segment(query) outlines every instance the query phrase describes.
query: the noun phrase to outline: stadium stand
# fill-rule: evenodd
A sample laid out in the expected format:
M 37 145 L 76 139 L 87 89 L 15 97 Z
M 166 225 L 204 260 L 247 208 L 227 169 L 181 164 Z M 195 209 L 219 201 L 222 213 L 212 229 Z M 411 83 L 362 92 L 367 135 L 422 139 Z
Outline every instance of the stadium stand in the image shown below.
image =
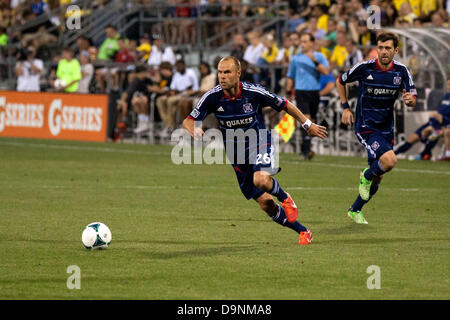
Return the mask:
M 330 75 L 336 78 L 338 74 L 361 59 L 367 60 L 375 56 L 374 39 L 379 30 L 367 27 L 378 22 L 380 28 L 394 32 L 400 36 L 399 60 L 410 68 L 419 94 L 418 111 L 432 110 L 445 87 L 445 80 L 450 72 L 450 38 L 448 1 L 430 0 L 415 6 L 416 1 L 366 0 L 311 0 L 287 1 L 192 0 L 150 1 L 98 0 L 94 1 L 42 0 L 28 1 L 13 0 L 0 2 L 0 90 L 17 90 L 15 67 L 20 55 L 26 54 L 25 48 L 32 46 L 36 51 L 36 58 L 44 62 L 39 82 L 41 91 L 55 91 L 55 73 L 63 48 L 71 48 L 85 70 L 91 70 L 91 64 L 96 71 L 85 71 L 79 92 L 106 93 L 113 107 L 135 78 L 135 67 L 143 66 L 147 67 L 149 83 L 169 89 L 171 84 L 163 81 L 167 76 L 161 74 L 159 64 L 169 62 L 175 72 L 175 61 L 183 60 L 188 68 L 194 70 L 201 81 L 201 74 L 197 70 L 202 61 L 214 67 L 216 57 L 234 54 L 247 62 L 246 79 L 255 79 L 282 96 L 291 96 L 285 90 L 287 66 L 295 48 L 291 35 L 302 30 L 312 31 L 318 40 L 316 50 L 325 54 L 334 67 Z M 329 141 L 316 142 L 318 151 L 333 154 L 364 154 L 362 150 L 347 129 L 340 125 L 341 108 L 334 88 L 323 100 L 320 121 L 327 123 L 330 133 Z M 157 91 L 148 99 L 151 121 L 159 124 L 149 126 L 148 138 L 151 143 L 167 143 L 168 139 L 155 103 L 161 95 Z M 109 132 L 110 139 L 114 141 L 134 137 L 138 117 L 132 108 L 128 108 L 127 125 Z M 407 111 L 399 100 L 397 110 L 397 121 L 406 121 L 412 111 Z M 298 150 L 300 136 L 297 130 L 290 144 L 284 150 Z M 271 128 L 279 119 L 268 113 L 267 121 Z M 379 8 L 379 19 L 372 19 L 370 8 Z M 408 133 L 396 132 L 399 141 Z

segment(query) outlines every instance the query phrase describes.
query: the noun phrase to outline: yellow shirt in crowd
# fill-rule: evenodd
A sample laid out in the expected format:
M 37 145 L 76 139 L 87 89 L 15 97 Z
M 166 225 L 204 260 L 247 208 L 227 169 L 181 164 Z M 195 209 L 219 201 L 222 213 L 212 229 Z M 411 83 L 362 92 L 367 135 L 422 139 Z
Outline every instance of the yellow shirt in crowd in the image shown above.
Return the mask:
M 269 49 L 267 49 L 266 48 L 261 57 L 267 61 L 267 63 L 271 63 L 275 62 L 276 59 L 278 55 L 279 50 L 276 44 L 273 44 L 272 49 L 269 55 Z
M 345 47 L 345 46 L 336 45 L 332 53 L 330 60 L 332 62 L 337 66 L 340 67 L 344 66 L 348 53 Z

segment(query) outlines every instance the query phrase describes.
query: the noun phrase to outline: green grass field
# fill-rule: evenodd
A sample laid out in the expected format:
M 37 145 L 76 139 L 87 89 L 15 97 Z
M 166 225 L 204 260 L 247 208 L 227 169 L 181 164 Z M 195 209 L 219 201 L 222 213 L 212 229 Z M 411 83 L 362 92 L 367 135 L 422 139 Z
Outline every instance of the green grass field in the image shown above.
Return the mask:
M 345 215 L 356 195 L 360 169 L 367 163 L 364 158 L 331 157 L 319 156 L 310 162 L 301 161 L 295 154 L 282 154 L 280 164 L 283 169 L 277 177 L 281 184 L 294 198 L 300 209 L 299 220 L 313 231 L 314 243 L 309 246 L 297 246 L 297 233 L 272 222 L 253 201 L 247 201 L 240 192 L 232 168 L 228 165 L 173 165 L 170 158 L 171 147 L 163 146 L 103 144 L 2 138 L 0 146 L 0 299 L 382 299 L 450 299 L 449 217 L 450 213 L 450 163 L 400 161 L 394 171 L 387 175 L 378 193 L 364 209 L 369 225 L 356 225 Z M 112 229 L 113 240 L 109 249 L 101 251 L 86 251 L 81 242 L 81 233 L 86 224 L 101 220 Z M 69 290 L 66 285 L 69 265 L 78 265 L 81 271 L 81 290 Z M 378 265 L 381 271 L 381 290 L 369 290 L 366 284 L 369 265 Z

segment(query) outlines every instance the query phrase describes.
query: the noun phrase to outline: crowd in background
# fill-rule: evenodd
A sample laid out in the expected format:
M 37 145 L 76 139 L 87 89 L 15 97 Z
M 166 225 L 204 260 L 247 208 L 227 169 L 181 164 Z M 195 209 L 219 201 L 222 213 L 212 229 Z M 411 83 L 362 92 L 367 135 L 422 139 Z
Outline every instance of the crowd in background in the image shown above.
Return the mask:
M 94 93 L 119 92 L 117 127 L 122 131 L 129 126 L 128 114 L 132 109 L 138 116 L 138 126 L 134 132 L 146 131 L 150 121 L 149 108 L 150 100 L 154 98 L 156 119 L 162 123 L 165 131 L 169 132 L 179 125 L 181 120 L 189 113 L 199 96 L 216 85 L 215 68 L 220 56 L 210 63 L 203 60 L 199 66 L 187 66 L 182 55 L 172 48 L 176 45 L 194 43 L 197 39 L 196 30 L 192 20 L 173 22 L 170 17 L 194 17 L 200 15 L 214 17 L 252 16 L 256 14 L 269 16 L 274 13 L 264 11 L 266 7 L 251 6 L 254 1 L 216 0 L 176 0 L 159 2 L 168 8 L 165 12 L 166 21 L 160 25 L 154 25 L 137 39 L 129 38 L 119 33 L 113 24 L 105 28 L 106 39 L 96 47 L 90 38 L 80 36 L 77 40 L 75 50 L 71 48 L 60 49 L 57 55 L 47 56 L 42 48 L 58 42 L 57 35 L 47 32 L 49 25 L 40 25 L 37 31 L 25 34 L 7 32 L 8 28 L 23 24 L 59 6 L 67 6 L 71 1 L 36 0 L 32 1 L 0 0 L 0 48 L 13 40 L 19 40 L 22 45 L 16 56 L 17 91 L 48 91 Z M 300 35 L 306 32 L 315 36 L 314 50 L 323 54 L 328 59 L 330 74 L 322 76 L 320 96 L 333 94 L 335 77 L 341 72 L 358 62 L 376 57 L 375 44 L 377 30 L 368 28 L 369 13 L 367 7 L 374 4 L 380 8 L 380 27 L 449 27 L 450 0 L 373 0 L 369 1 L 343 0 L 288 1 L 289 21 L 281 36 L 277 35 L 274 28 L 266 30 L 258 28 L 258 24 L 244 24 L 240 32 L 236 29 L 231 36 L 216 38 L 216 45 L 223 45 L 232 40 L 228 53 L 242 60 L 243 73 L 242 80 L 258 83 L 267 87 L 272 86 L 275 92 L 285 94 L 286 72 L 292 57 L 301 52 Z M 231 26 L 232 22 L 226 20 L 219 23 L 203 23 L 205 35 L 218 34 Z M 100 7 L 111 1 L 94 1 L 94 7 Z M 50 23 L 63 26 L 60 18 L 54 17 Z M 129 5 L 144 4 L 159 1 L 133 1 Z M 44 65 L 50 58 L 52 62 L 47 70 Z M 270 3 L 279 1 L 260 1 L 257 3 Z

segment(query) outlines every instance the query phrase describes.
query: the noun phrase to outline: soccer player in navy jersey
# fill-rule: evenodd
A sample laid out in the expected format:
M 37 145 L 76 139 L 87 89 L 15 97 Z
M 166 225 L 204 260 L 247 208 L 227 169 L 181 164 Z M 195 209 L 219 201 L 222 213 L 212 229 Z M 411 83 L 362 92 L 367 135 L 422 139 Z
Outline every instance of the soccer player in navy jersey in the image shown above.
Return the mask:
M 395 34 L 386 32 L 378 35 L 376 41 L 378 58 L 359 63 L 338 77 L 336 84 L 343 109 L 342 118 L 342 123 L 346 125 L 356 124 L 354 130 L 358 139 L 368 152 L 368 160 L 369 168 L 364 169 L 360 174 L 359 194 L 353 204 L 348 211 L 348 215 L 355 223 L 368 224 L 362 213 L 363 206 L 374 196 L 385 173 L 393 169 L 398 161 L 392 148 L 394 140 L 394 102 L 401 91 L 403 100 L 408 107 L 415 107 L 417 93 L 411 76 L 406 67 L 392 58 L 398 51 L 398 38 Z M 350 83 L 359 80 L 359 91 L 356 109 L 356 118 L 352 113 L 347 100 L 345 84 Z
M 412 134 L 408 137 L 406 142 L 400 146 L 395 150 L 395 154 L 400 154 L 407 151 L 416 143 L 420 141 L 425 144 L 424 150 L 416 157 L 413 159 L 424 160 L 429 160 L 431 157 L 431 151 L 437 143 L 439 137 L 443 135 L 445 128 L 450 127 L 450 77 L 447 80 L 447 92 L 442 101 L 439 110 L 431 113 L 428 122 L 421 126 Z
M 310 135 L 319 137 L 323 140 L 327 135 L 326 128 L 313 123 L 292 103 L 266 90 L 261 86 L 239 81 L 241 70 L 239 60 L 232 56 L 221 59 L 218 65 L 218 75 L 219 85 L 205 93 L 191 113 L 183 122 L 183 126 L 195 140 L 205 134 L 201 128 L 195 125 L 195 121 L 202 121 L 209 113 L 214 113 L 219 122 L 219 128 L 223 135 L 227 156 L 235 171 L 242 192 L 247 199 L 254 199 L 259 205 L 276 223 L 290 228 L 299 233 L 299 244 L 304 245 L 311 243 L 312 239 L 312 233 L 297 221 L 298 209 L 292 197 L 281 188 L 277 180 L 271 177 L 281 169 L 274 167 L 275 158 L 270 131 L 266 130 L 262 110 L 267 105 L 279 112 L 284 110 L 302 124 L 302 128 Z M 232 142 L 226 138 L 230 132 L 234 134 L 240 129 L 247 134 L 255 133 L 259 139 L 245 141 L 233 138 Z M 228 148 L 238 149 L 243 142 L 245 150 L 245 161 L 236 161 L 234 156 L 230 159 Z M 271 196 L 275 196 L 281 205 L 277 204 Z

